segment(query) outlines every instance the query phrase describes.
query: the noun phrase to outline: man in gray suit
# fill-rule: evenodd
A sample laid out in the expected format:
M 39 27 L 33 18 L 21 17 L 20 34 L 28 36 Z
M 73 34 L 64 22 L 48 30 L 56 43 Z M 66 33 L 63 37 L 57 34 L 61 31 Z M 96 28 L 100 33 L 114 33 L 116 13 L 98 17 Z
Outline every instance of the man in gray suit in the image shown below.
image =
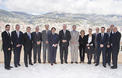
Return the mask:
M 48 53 L 48 63 L 50 62 L 50 55 L 49 48 L 48 35 L 50 32 L 48 23 L 46 26 L 45 24 L 45 30 L 42 31 L 42 36 L 43 48 L 43 63 L 46 63 L 46 59 L 47 57 L 46 57 Z
M 39 33 L 39 27 L 38 25 L 35 29 L 35 32 L 32 33 L 32 38 L 33 46 L 33 50 L 34 54 L 33 52 L 34 56 L 34 64 L 35 64 L 37 60 L 37 55 L 38 57 L 38 63 L 41 63 L 41 57 L 40 59 L 41 53 L 41 49 L 42 35 L 40 31 Z
M 93 34 L 95 37 L 95 41 L 94 39 L 95 43 L 94 41 L 95 45 L 94 56 L 94 63 L 96 63 L 97 59 L 97 46 L 98 48 L 97 43 L 97 36 L 99 33 L 99 28 L 97 26 L 96 31 L 97 32 Z
M 73 30 L 71 32 L 71 36 L 70 45 L 71 49 L 70 47 L 71 51 L 71 64 L 74 63 L 76 63 L 77 65 L 78 61 L 78 53 L 79 41 L 78 43 L 79 37 L 79 33 L 80 32 L 76 31 L 76 25 L 73 25 L 72 28 Z

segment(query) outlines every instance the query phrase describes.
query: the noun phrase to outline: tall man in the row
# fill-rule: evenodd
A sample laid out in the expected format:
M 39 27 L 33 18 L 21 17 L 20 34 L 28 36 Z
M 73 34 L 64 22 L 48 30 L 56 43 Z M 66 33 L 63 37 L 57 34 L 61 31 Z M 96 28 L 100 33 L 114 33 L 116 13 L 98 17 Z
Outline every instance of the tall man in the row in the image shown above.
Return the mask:
M 67 65 L 67 62 L 68 52 L 69 42 L 71 38 L 70 31 L 69 31 L 66 29 L 67 27 L 65 23 L 63 26 L 63 30 L 59 31 L 60 43 L 59 42 L 60 50 L 60 56 L 61 64 L 63 64 L 64 60 Z
M 115 69 L 117 68 L 117 66 L 118 57 L 120 46 L 121 34 L 117 29 L 115 26 L 113 29 L 113 33 L 111 37 L 111 41 L 112 51 L 112 58 L 113 66 L 110 68 Z
M 98 34 L 97 40 L 98 50 L 97 57 L 97 61 L 95 66 L 98 66 L 99 64 L 100 56 L 102 51 L 102 56 L 103 66 L 106 67 L 106 56 L 105 58 L 106 54 L 105 51 L 106 53 L 106 47 L 108 40 L 108 36 L 106 32 L 105 34 L 105 27 L 101 27 L 101 33 Z
M 43 63 L 47 63 L 46 62 L 47 59 L 49 64 L 50 60 L 50 55 L 49 48 L 48 35 L 50 32 L 48 23 L 46 26 L 45 24 L 45 30 L 42 31 L 42 36 L 43 48 Z M 46 56 L 47 56 L 47 57 L 46 58 Z
M 15 67 L 21 66 L 20 65 L 20 58 L 21 50 L 23 42 L 23 34 L 20 30 L 20 25 L 17 24 L 16 26 L 16 30 L 11 33 L 11 38 L 13 43 L 14 55 L 14 63 Z
M 3 32 L 2 33 L 2 46 L 4 54 L 4 61 L 5 69 L 9 70 L 13 67 L 10 66 L 11 57 L 12 45 L 12 43 L 10 34 L 9 30 L 10 32 L 10 25 L 7 24 L 5 27 L 5 31 Z

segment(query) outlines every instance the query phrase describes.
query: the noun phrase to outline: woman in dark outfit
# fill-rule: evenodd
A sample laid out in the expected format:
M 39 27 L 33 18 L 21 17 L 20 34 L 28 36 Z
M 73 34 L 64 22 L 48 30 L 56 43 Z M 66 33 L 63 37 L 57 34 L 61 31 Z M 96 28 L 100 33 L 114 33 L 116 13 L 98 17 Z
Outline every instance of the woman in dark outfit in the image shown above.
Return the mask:
M 80 63 L 83 62 L 84 64 L 85 53 L 86 43 L 87 41 L 86 40 L 85 31 L 83 30 L 81 30 L 79 38 L 79 45 L 80 57 Z
M 51 32 L 48 36 L 49 47 L 50 53 L 50 61 L 51 65 L 56 64 L 56 55 L 57 49 L 59 38 L 58 34 L 55 33 L 56 29 L 57 28 L 53 27 L 51 28 Z
M 92 33 L 92 29 L 90 27 L 88 32 L 90 33 L 86 36 L 87 41 L 86 48 L 86 49 L 88 61 L 88 64 L 91 64 L 92 57 L 93 51 L 94 53 L 95 44 L 94 43 L 95 37 Z

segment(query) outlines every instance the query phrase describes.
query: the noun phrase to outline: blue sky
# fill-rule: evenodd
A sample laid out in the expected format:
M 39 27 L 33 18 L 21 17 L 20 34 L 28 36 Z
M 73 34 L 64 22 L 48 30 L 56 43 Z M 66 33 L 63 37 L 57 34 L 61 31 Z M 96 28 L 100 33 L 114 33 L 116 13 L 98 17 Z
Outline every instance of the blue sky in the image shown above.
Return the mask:
M 59 12 L 74 13 L 82 13 L 89 14 L 93 13 L 98 14 L 113 14 L 122 15 L 122 0 L 0 0 L 0 9 L 2 9 L 12 11 L 19 11 L 28 13 L 33 14 L 38 14 L 48 12 L 55 12 L 53 11 Z

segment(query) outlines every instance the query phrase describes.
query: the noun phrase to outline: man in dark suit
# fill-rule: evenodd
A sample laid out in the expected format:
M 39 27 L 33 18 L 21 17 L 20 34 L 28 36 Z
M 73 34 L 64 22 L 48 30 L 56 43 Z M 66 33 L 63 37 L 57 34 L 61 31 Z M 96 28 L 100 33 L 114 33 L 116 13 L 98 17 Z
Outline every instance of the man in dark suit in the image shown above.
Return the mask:
M 63 28 L 63 30 L 59 31 L 60 43 L 59 42 L 60 48 L 60 56 L 61 64 L 63 64 L 63 60 L 65 60 L 65 63 L 67 63 L 68 50 L 69 42 L 71 38 L 71 36 L 70 31 L 66 30 L 66 26 L 67 27 L 64 23 Z M 64 58 L 65 59 L 63 59 L 63 58 Z
M 99 64 L 100 56 L 102 51 L 102 54 L 103 66 L 106 67 L 106 60 L 105 55 L 106 47 L 108 39 L 108 36 L 106 32 L 105 34 L 105 27 L 101 27 L 101 33 L 99 33 L 97 38 L 98 50 L 97 57 L 97 61 L 95 66 L 98 66 Z
M 8 23 L 5 27 L 5 31 L 3 32 L 2 33 L 2 45 L 4 53 L 4 61 L 5 69 L 9 70 L 13 67 L 11 65 L 10 67 L 11 55 L 12 47 L 12 43 L 9 31 L 10 29 L 10 25 Z
M 20 25 L 18 23 L 15 28 L 17 29 L 11 33 L 11 38 L 13 43 L 14 55 L 14 63 L 15 67 L 21 66 L 20 63 L 20 58 L 21 50 L 23 42 L 23 34 L 20 30 Z
M 23 37 L 24 39 L 23 38 L 24 51 L 24 62 L 26 67 L 28 67 L 28 61 L 29 59 L 29 64 L 32 65 L 33 65 L 31 60 L 32 52 L 32 40 L 31 29 L 32 28 L 28 27 L 26 29 L 27 32 L 25 32 Z
M 111 48 L 112 50 L 111 45 L 111 40 L 110 42 L 111 38 L 111 32 L 110 28 L 107 28 L 108 39 L 106 51 L 106 62 L 110 67 L 111 63 Z
M 32 33 L 32 38 L 33 46 L 33 50 L 34 54 L 33 52 L 34 56 L 34 64 L 35 64 L 37 60 L 37 55 L 38 57 L 38 63 L 41 63 L 41 57 L 40 59 L 41 53 L 41 49 L 42 35 L 40 31 L 39 33 L 39 27 L 38 25 L 35 29 L 35 32 Z
M 117 27 L 114 27 L 113 29 L 113 33 L 111 37 L 111 41 L 112 51 L 112 58 L 113 66 L 110 68 L 114 69 L 117 69 L 117 65 L 118 57 L 120 46 L 121 34 L 117 29 Z

